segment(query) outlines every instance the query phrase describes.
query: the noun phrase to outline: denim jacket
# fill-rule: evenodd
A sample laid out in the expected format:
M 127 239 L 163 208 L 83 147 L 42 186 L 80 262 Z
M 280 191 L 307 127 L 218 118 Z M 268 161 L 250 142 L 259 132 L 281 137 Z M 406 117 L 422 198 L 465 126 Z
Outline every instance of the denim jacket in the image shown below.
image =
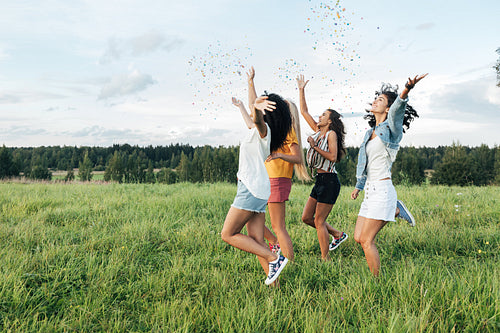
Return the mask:
M 363 191 L 367 177 L 367 166 L 366 145 L 374 131 L 384 144 L 391 159 L 391 165 L 395 161 L 397 153 L 399 149 L 399 142 L 401 141 L 403 134 L 403 123 L 406 106 L 408 98 L 403 100 L 398 96 L 390 108 L 386 120 L 381 123 L 374 128 L 368 129 L 359 150 L 356 174 L 357 182 L 355 188 Z

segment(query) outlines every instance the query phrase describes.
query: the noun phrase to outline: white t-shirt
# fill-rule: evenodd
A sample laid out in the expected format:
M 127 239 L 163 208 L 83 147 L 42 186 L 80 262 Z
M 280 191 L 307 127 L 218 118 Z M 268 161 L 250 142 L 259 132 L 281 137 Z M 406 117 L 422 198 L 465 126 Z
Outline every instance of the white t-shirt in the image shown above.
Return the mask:
M 389 154 L 384 144 L 380 138 L 377 135 L 376 137 L 368 141 L 366 145 L 367 163 L 367 181 L 374 181 L 383 179 L 387 178 L 391 178 L 391 159 Z
M 259 199 L 268 200 L 270 193 L 270 183 L 268 174 L 264 163 L 265 159 L 269 156 L 270 152 L 271 131 L 266 122 L 267 132 L 267 136 L 262 139 L 256 127 L 252 128 L 249 134 L 242 142 L 240 146 L 239 157 L 239 167 L 237 175 L 238 179 L 245 185 L 252 195 Z

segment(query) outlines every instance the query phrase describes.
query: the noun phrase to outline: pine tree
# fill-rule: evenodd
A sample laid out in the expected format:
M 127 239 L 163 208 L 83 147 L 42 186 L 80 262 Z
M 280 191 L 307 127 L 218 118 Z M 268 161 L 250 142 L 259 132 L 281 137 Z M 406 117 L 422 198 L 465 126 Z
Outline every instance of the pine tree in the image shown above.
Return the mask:
M 496 65 L 492 68 L 495 68 L 497 75 L 497 86 L 500 87 L 500 56 L 499 58 L 496 63 Z M 500 55 L 500 47 L 498 48 L 497 48 L 496 52 Z
M 424 166 L 424 162 L 421 158 L 417 153 L 417 150 L 413 147 L 409 147 L 407 148 L 403 148 L 398 154 L 397 158 L 392 167 L 392 177 L 395 184 L 418 185 L 422 183 L 425 179 Z
M 0 148 L 0 179 L 8 177 L 16 176 L 20 173 L 14 161 L 12 151 L 9 149 L 4 145 Z
M 66 175 L 64 179 L 66 182 L 69 181 L 73 181 L 75 177 L 73 169 L 71 166 L 68 166 Z
M 91 180 L 93 176 L 92 169 L 92 163 L 89 157 L 88 151 L 86 151 L 84 157 L 83 162 L 80 162 L 79 165 L 78 177 L 80 178 L 80 181 L 89 181 Z
M 176 172 L 168 168 L 162 168 L 158 173 L 156 176 L 157 180 L 159 183 L 168 184 L 173 184 L 177 182 L 178 180 L 178 176 Z
M 190 161 L 189 161 L 187 156 L 182 151 L 179 164 L 176 169 L 179 179 L 179 181 L 184 182 L 189 181 L 189 177 Z
M 153 164 L 151 160 L 149 160 L 148 164 L 148 168 L 145 175 L 145 182 L 148 183 L 154 183 L 156 182 L 156 178 L 154 173 Z
M 495 154 L 494 173 L 495 177 L 494 180 L 495 184 L 500 185 L 500 146 L 496 146 L 494 149 Z
M 464 186 L 473 184 L 474 165 L 470 158 L 468 158 L 467 152 L 464 146 L 462 146 L 458 143 L 453 143 L 452 147 L 447 147 L 445 153 L 441 162 L 437 164 L 435 171 L 432 176 L 431 183 L 435 184 L 452 185 L 457 185 Z
M 342 160 L 335 164 L 335 168 L 339 176 L 339 179 L 342 185 L 349 186 L 354 186 L 356 183 L 356 165 L 351 157 L 347 154 Z
M 493 182 L 495 177 L 494 171 L 495 161 L 495 153 L 494 149 L 490 149 L 486 144 L 483 144 L 479 147 L 473 149 L 469 155 L 469 158 L 473 160 L 474 170 L 473 177 L 474 185 L 487 185 Z
M 109 161 L 105 171 L 104 178 L 105 181 L 116 181 L 120 183 L 122 183 L 124 179 L 125 169 L 125 168 L 122 157 L 119 151 L 115 150 L 113 155 Z

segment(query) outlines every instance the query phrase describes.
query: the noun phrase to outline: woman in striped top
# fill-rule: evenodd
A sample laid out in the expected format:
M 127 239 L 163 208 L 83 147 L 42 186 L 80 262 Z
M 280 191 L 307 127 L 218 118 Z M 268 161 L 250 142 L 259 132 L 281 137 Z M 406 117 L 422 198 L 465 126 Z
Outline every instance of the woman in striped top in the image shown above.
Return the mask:
M 340 192 L 340 183 L 337 176 L 335 168 L 335 162 L 340 160 L 345 155 L 344 140 L 345 133 L 343 124 L 340 118 L 340 114 L 334 110 L 330 109 L 325 110 L 317 123 L 308 112 L 305 96 L 305 87 L 309 80 L 305 81 L 302 74 L 297 79 L 301 113 L 306 121 L 315 133 L 307 139 L 310 146 L 307 153 L 307 161 L 311 169 L 316 169 L 316 181 L 309 198 L 304 208 L 302 218 L 303 222 L 312 227 L 316 228 L 321 251 L 322 260 L 329 260 L 329 250 L 333 250 L 339 246 L 342 242 L 348 238 L 346 233 L 333 228 L 326 220 Z M 333 238 L 330 244 L 330 234 Z

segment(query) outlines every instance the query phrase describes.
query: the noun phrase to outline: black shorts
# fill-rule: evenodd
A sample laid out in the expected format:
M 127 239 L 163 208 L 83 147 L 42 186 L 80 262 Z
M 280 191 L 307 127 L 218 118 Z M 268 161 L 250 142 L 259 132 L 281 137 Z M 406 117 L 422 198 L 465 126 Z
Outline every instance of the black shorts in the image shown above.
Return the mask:
M 315 184 L 309 196 L 317 200 L 317 202 L 328 204 L 335 204 L 339 194 L 341 186 L 338 177 L 336 173 L 317 173 Z

